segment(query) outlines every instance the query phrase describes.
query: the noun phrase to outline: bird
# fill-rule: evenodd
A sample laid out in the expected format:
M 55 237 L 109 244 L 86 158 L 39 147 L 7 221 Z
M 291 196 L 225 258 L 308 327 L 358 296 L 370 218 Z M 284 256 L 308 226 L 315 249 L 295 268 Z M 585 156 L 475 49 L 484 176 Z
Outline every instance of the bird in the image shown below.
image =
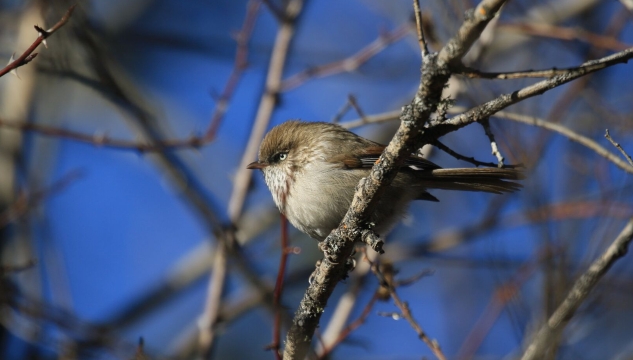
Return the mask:
M 261 170 L 276 205 L 294 227 L 318 241 L 323 241 L 341 222 L 351 204 L 357 184 L 362 178 L 367 176 L 385 148 L 382 144 L 369 140 L 333 123 L 290 120 L 274 127 L 265 136 L 259 148 L 258 160 L 249 164 L 246 168 Z M 474 191 L 501 194 L 519 190 L 523 185 L 513 181 L 524 179 L 523 171 L 512 168 L 444 168 L 422 157 L 411 154 L 404 162 L 390 185 L 383 193 L 370 218 L 374 232 L 384 235 L 404 216 L 410 202 L 416 200 L 439 201 L 427 189 Z

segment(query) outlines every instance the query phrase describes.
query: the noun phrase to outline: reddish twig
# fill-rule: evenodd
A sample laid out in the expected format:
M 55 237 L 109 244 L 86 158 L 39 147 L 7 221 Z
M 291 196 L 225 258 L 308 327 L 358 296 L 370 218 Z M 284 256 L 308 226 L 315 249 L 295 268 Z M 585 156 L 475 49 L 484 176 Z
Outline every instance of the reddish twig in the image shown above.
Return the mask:
M 281 228 L 281 250 L 279 266 L 273 297 L 273 304 L 275 311 L 273 334 L 273 339 L 271 344 L 266 348 L 272 350 L 277 360 L 281 360 L 280 346 L 281 332 L 281 297 L 283 293 L 283 288 L 287 262 L 289 253 L 288 234 L 288 222 L 286 218 L 283 214 L 280 214 Z
M 0 70 L 0 78 L 9 72 L 13 71 L 20 67 L 25 65 L 34 59 L 37 55 L 37 53 L 33 53 L 38 46 L 43 43 L 46 47 L 46 39 L 60 28 L 66 24 L 70 18 L 76 6 L 77 5 L 72 5 L 66 12 L 64 15 L 54 26 L 47 30 L 45 30 L 35 24 L 35 28 L 38 33 L 38 36 L 28 49 L 23 52 L 18 58 L 9 62 L 4 68 Z
M 226 83 L 223 91 L 217 99 L 215 109 L 210 121 L 209 125 L 202 139 L 202 145 L 206 144 L 214 139 L 220 124 L 228 108 L 229 103 L 240 80 L 245 70 L 248 66 L 248 44 L 252 34 L 260 6 L 261 2 L 258 0 L 250 0 L 247 6 L 247 11 L 243 25 L 241 30 L 237 33 L 236 38 L 237 47 L 233 69 Z

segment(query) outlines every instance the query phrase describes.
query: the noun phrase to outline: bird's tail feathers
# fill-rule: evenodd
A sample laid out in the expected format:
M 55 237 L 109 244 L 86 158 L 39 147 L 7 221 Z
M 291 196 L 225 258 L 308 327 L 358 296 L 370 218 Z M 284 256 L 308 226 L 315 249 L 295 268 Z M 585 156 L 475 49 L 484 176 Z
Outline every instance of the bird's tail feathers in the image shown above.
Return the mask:
M 430 171 L 423 175 L 421 180 L 420 185 L 427 189 L 459 190 L 464 191 L 474 191 L 494 193 L 498 194 L 516 191 L 523 187 L 521 184 L 507 180 L 520 180 L 525 178 L 523 172 L 517 169 L 501 168 L 454 168 L 452 169 L 438 169 Z

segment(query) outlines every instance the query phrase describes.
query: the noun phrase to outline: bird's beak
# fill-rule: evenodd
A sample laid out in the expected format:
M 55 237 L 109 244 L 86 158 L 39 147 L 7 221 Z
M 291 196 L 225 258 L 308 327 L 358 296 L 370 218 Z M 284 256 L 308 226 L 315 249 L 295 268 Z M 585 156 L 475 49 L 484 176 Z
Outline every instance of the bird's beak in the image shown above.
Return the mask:
M 249 164 L 246 168 L 249 169 L 260 169 L 260 170 L 268 166 L 269 165 L 264 163 L 258 162 L 257 161 Z

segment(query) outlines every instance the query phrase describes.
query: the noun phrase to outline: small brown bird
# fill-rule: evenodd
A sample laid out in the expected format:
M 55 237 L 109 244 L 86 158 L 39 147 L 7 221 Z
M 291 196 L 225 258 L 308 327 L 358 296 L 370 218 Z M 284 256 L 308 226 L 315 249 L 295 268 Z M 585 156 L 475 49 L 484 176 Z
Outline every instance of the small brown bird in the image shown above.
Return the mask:
M 359 136 L 334 123 L 288 121 L 275 127 L 265 136 L 259 151 L 259 161 L 249 164 L 247 169 L 262 169 L 267 185 L 278 208 L 295 227 L 317 240 L 322 241 L 340 224 L 351 203 L 356 186 L 361 178 L 366 177 L 386 146 Z M 507 180 L 519 180 L 523 178 L 522 172 L 514 169 L 486 168 L 461 168 L 445 169 L 423 158 L 411 155 L 405 162 L 390 186 L 383 194 L 371 218 L 377 233 L 383 235 L 396 223 L 406 210 L 410 201 L 415 200 L 440 201 L 425 190 L 436 189 L 490 192 L 498 194 L 518 190 L 522 185 Z

